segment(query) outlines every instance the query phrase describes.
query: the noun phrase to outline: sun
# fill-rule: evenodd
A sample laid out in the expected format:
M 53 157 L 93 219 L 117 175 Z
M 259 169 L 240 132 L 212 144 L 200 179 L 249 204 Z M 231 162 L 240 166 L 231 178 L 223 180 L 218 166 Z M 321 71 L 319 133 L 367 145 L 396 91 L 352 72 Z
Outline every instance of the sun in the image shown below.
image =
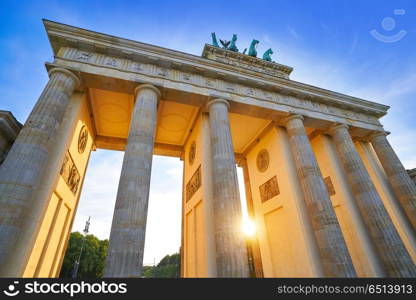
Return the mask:
M 256 233 L 256 228 L 255 224 L 252 220 L 248 218 L 244 218 L 243 221 L 242 226 L 242 230 L 245 236 L 246 235 L 248 237 L 253 237 Z

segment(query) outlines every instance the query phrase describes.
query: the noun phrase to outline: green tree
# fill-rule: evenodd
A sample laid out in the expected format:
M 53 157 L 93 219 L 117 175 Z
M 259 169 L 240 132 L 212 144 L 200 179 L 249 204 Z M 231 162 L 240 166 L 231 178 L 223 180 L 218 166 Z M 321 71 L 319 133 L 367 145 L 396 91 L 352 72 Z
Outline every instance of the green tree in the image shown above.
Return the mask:
M 176 278 L 180 277 L 180 257 L 179 252 L 171 255 L 167 255 L 160 261 L 156 267 L 148 266 L 143 266 L 143 277 L 150 278 Z
M 77 278 L 101 278 L 103 275 L 105 261 L 108 245 L 108 240 L 100 240 L 92 234 L 85 236 L 85 242 L 77 274 Z M 78 232 L 71 233 L 60 274 L 60 277 L 71 277 L 75 262 L 79 255 L 83 241 L 83 235 Z

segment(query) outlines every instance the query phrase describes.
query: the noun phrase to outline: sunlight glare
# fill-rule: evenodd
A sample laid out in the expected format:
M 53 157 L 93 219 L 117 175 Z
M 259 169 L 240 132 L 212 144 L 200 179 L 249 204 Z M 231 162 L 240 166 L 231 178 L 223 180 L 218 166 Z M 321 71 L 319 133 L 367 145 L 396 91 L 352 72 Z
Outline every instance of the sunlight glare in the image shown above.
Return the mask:
M 249 237 L 253 237 L 254 236 L 256 232 L 256 228 L 255 224 L 251 219 L 245 218 L 243 220 L 242 229 L 243 233 L 247 236 Z

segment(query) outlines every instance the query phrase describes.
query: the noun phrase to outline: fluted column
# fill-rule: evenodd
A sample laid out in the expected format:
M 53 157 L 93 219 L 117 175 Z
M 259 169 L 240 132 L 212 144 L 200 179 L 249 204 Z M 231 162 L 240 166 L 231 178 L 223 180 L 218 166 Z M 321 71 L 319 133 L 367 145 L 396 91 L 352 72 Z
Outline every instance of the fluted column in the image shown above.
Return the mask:
M 385 270 L 389 277 L 412 277 L 416 276 L 416 268 L 388 214 L 376 189 L 357 151 L 348 131 L 348 126 L 343 124 L 339 124 L 331 127 L 329 131 L 334 140 L 337 151 L 340 158 L 350 186 L 365 224 L 366 224 L 375 247 L 383 263 Z
M 292 151 L 295 161 L 296 167 L 308 213 L 310 217 L 313 229 L 314 235 L 316 239 L 324 269 L 325 276 L 330 277 L 355 277 L 356 273 L 350 256 L 339 224 L 317 162 L 303 124 L 303 117 L 299 115 L 292 115 L 285 119 L 283 123 L 287 130 Z
M 140 277 L 142 270 L 149 192 L 156 123 L 158 99 L 160 95 L 159 90 L 151 85 L 145 84 L 137 87 L 135 91 L 135 100 L 123 162 L 112 223 L 104 277 Z
M 213 207 L 214 215 L 216 251 L 217 277 L 248 277 L 249 275 L 246 245 L 241 229 L 242 221 L 241 208 L 233 146 L 230 129 L 228 114 L 229 103 L 225 100 L 221 99 L 216 99 L 208 102 L 210 128 L 212 161 Z
M 62 121 L 71 96 L 74 90 L 80 83 L 78 78 L 70 71 L 59 68 L 54 68 L 49 73 L 50 79 L 9 152 L 6 159 L 0 168 L 0 276 L 15 277 L 21 276 L 33 245 L 37 230 L 36 226 L 23 226 L 26 222 L 37 216 L 33 216 L 33 208 L 38 207 L 40 203 L 33 203 L 32 198 L 33 194 L 39 187 L 42 176 L 55 140 L 57 131 Z M 16 242 L 21 238 L 25 238 L 24 248 L 15 249 Z M 45 202 L 50 199 L 41 199 Z
M 386 137 L 388 133 L 384 132 L 381 132 L 370 135 L 370 141 L 375 151 L 392 187 L 395 194 L 414 229 L 416 229 L 416 186 L 405 169 Z

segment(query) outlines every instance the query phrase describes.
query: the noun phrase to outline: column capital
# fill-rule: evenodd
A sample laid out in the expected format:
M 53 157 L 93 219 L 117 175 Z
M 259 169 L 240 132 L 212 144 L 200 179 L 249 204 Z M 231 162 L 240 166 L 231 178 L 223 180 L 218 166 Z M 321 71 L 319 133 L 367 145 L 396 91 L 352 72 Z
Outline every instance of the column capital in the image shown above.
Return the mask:
M 297 119 L 302 121 L 303 123 L 304 117 L 302 115 L 296 114 L 291 114 L 293 115 L 289 115 L 289 116 L 284 118 L 279 122 L 281 125 L 286 127 L 287 123 L 292 120 Z
M 387 131 L 375 131 L 368 135 L 368 140 L 371 141 L 375 139 L 376 137 L 381 136 L 385 136 L 385 137 L 391 133 Z
M 161 96 L 161 94 L 160 90 L 156 87 L 150 84 L 140 84 L 142 85 L 138 85 L 134 90 L 134 96 L 136 97 L 139 91 L 143 89 L 149 89 L 153 91 L 157 94 L 158 99 L 158 101 Z
M 206 107 L 208 110 L 210 106 L 216 103 L 222 103 L 226 105 L 227 107 L 227 111 L 230 107 L 230 105 L 228 101 L 224 99 L 221 98 L 211 99 L 206 105 Z
M 337 123 L 333 125 L 332 125 L 328 128 L 328 132 L 331 136 L 335 134 L 336 131 L 343 128 L 347 130 L 348 132 L 349 128 L 349 125 L 341 123 Z
M 72 72 L 66 69 L 58 67 L 55 67 L 48 71 L 48 74 L 50 78 L 53 73 L 61 73 L 65 74 L 69 76 L 73 79 L 74 79 L 75 83 L 75 87 L 76 87 L 80 86 L 81 82 L 78 76 L 76 75 Z

